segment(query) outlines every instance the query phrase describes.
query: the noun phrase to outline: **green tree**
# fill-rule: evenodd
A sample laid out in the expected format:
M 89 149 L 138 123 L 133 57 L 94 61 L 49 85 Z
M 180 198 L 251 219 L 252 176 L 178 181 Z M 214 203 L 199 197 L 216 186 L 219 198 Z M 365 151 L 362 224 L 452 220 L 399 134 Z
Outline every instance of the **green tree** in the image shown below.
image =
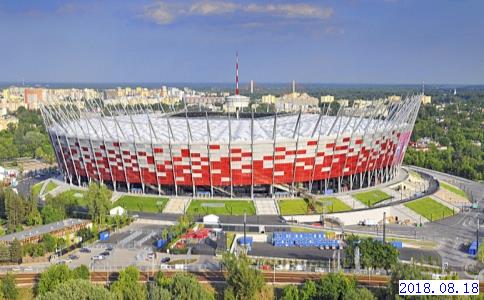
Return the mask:
M 388 289 L 388 293 L 390 297 L 398 299 L 399 289 L 398 290 L 399 284 L 399 280 L 419 280 L 424 279 L 428 280 L 432 278 L 429 275 L 422 273 L 417 266 L 413 265 L 405 264 L 399 264 L 395 265 L 392 269 L 392 273 Z M 406 296 L 405 299 L 422 299 L 426 300 L 427 299 L 431 299 L 431 296 L 423 295 L 419 295 L 417 296 Z
M 41 212 L 42 219 L 44 224 L 47 224 L 55 222 L 62 220 L 66 218 L 66 214 L 64 209 L 60 207 L 56 207 L 47 203 L 43 208 Z
M 88 268 L 86 265 L 82 265 L 78 267 L 77 267 L 72 271 L 73 273 L 73 278 L 78 279 L 90 280 L 90 273 Z
M 7 273 L 3 279 L 1 281 L 1 288 L 3 296 L 6 299 L 13 300 L 18 298 L 19 291 L 18 290 L 16 284 L 15 278 L 11 273 Z
M 53 252 L 56 250 L 57 246 L 57 239 L 53 236 L 52 235 L 47 233 L 42 236 L 42 242 L 48 252 Z
M 172 295 L 175 299 L 186 300 L 192 300 L 205 299 L 209 300 L 214 299 L 213 293 L 209 293 L 204 287 L 203 288 L 193 275 L 187 274 L 177 273 L 173 278 L 170 287 L 170 291 Z
M 59 265 L 53 265 L 43 272 L 41 274 L 39 282 L 37 286 L 37 295 L 44 295 L 49 292 L 52 292 L 60 284 L 72 279 L 72 271 L 64 263 Z
M 288 285 L 284 287 L 282 294 L 281 300 L 300 300 L 299 295 L 299 290 L 297 286 L 295 285 Z
M 101 185 L 96 183 L 91 183 L 85 196 L 87 203 L 88 210 L 94 223 L 99 224 L 104 224 L 106 215 L 107 215 L 111 206 L 111 200 L 112 193 L 105 185 Z
M 356 289 L 356 282 L 352 277 L 348 277 L 341 273 L 330 273 L 319 281 L 317 285 L 318 292 L 316 298 L 319 299 L 344 300 L 350 298 L 346 296 L 350 294 Z
M 226 280 L 228 288 L 231 288 L 234 294 L 238 299 L 245 300 L 250 300 L 255 298 L 261 291 L 265 284 L 261 271 L 251 268 L 248 259 L 244 254 L 238 257 L 232 254 L 226 253 L 223 257 L 223 263 L 227 271 Z
M 101 285 L 97 285 L 93 284 L 87 280 L 81 279 L 69 279 L 64 282 L 60 283 L 51 289 L 53 290 L 40 295 L 35 299 L 42 300 L 64 300 L 68 299 L 85 300 L 103 300 L 116 299 L 108 290 Z
M 4 244 L 0 244 L 0 262 L 9 262 L 11 261 L 10 252 L 9 246 L 8 246 Z
M 317 294 L 317 287 L 315 282 L 311 280 L 307 281 L 306 281 L 301 288 L 300 293 L 300 299 L 303 300 L 309 300 L 314 298 Z
M 12 262 L 19 263 L 19 265 L 22 261 L 22 247 L 20 242 L 15 238 L 11 243 L 9 248 L 10 252 L 10 258 Z
M 147 295 L 145 287 L 138 282 L 140 273 L 138 269 L 133 266 L 129 266 L 120 272 L 118 280 L 111 286 L 111 291 L 117 298 L 126 300 L 130 300 L 145 299 Z

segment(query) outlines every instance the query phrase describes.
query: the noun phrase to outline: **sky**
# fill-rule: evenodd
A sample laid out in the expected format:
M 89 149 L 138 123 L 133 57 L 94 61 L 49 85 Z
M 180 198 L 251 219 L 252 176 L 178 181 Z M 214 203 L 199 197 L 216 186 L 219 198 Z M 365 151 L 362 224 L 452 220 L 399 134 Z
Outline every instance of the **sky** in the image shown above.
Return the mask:
M 58 1 L 54 0 L 0 0 L 0 82 L 89 82 L 96 83 L 121 82 L 233 82 L 235 53 L 239 52 L 240 62 L 239 77 L 242 82 L 285 82 L 375 84 L 437 83 L 442 84 L 484 84 L 484 0 L 321 0 L 317 1 L 197 0 L 143 0 L 139 1 L 107 0 Z

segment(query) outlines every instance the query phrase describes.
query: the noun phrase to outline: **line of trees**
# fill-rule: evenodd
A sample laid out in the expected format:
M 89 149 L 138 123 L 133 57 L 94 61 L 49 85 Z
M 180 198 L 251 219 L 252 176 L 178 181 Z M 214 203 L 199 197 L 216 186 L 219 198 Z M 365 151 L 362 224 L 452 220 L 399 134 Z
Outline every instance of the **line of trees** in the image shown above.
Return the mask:
M 429 151 L 422 152 L 409 148 L 404 159 L 405 164 L 414 165 L 452 174 L 474 180 L 484 180 L 484 132 L 481 127 L 484 120 L 484 101 L 478 98 L 474 98 L 470 100 L 458 100 L 451 103 L 446 103 L 446 107 L 442 110 L 437 110 L 436 105 L 424 106 L 421 107 L 412 135 L 412 141 L 416 141 L 421 138 L 428 137 L 442 145 L 448 148 L 445 150 L 438 150 L 435 146 L 431 145 Z
M 7 129 L 0 131 L 0 160 L 12 159 L 20 157 L 33 157 L 42 159 L 50 163 L 55 162 L 55 155 L 48 136 L 46 132 L 42 117 L 39 111 L 30 111 L 23 107 L 20 107 L 14 114 L 18 120 L 17 124 L 10 123 L 7 128 Z

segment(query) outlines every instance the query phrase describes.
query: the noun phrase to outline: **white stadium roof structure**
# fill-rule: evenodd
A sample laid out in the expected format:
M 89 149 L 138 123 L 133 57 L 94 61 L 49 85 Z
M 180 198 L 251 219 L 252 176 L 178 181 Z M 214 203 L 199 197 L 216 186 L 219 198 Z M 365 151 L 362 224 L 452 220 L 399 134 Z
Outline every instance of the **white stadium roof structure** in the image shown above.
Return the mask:
M 312 113 L 268 115 L 261 116 L 236 118 L 233 113 L 230 118 L 227 114 L 199 114 L 193 115 L 182 113 L 175 114 L 150 111 L 142 112 L 136 109 L 129 113 L 105 115 L 93 111 L 69 114 L 54 106 L 47 106 L 43 108 L 44 115 L 48 121 L 48 127 L 59 135 L 69 136 L 78 138 L 110 140 L 122 142 L 154 143 L 213 142 L 225 143 L 241 141 L 251 141 L 252 132 L 254 142 L 271 140 L 275 139 L 280 140 L 328 136 L 338 134 L 364 134 L 371 129 L 376 130 L 393 126 L 397 128 L 401 126 L 408 126 L 409 119 L 404 115 L 412 115 L 407 108 L 414 105 L 405 105 L 419 101 L 420 97 L 415 96 L 408 98 L 402 102 L 359 109 L 341 110 L 337 116 L 327 115 L 324 111 L 320 114 Z

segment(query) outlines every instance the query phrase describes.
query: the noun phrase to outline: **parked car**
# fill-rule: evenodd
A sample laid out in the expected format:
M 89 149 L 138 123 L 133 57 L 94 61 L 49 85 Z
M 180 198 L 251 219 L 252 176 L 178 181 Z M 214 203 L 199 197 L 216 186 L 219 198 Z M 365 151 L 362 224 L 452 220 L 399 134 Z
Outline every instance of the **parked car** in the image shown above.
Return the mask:
M 110 252 L 106 251 L 103 252 L 99 254 L 102 256 L 109 256 L 110 254 Z
M 23 270 L 25 272 L 33 272 L 33 268 L 30 266 L 26 266 L 28 267 L 24 267 Z
M 151 260 L 155 258 L 156 258 L 156 257 L 155 253 L 148 253 L 147 255 L 147 259 Z
M 82 253 L 91 253 L 92 252 L 91 249 L 87 248 L 83 247 L 85 248 L 81 248 L 80 251 Z
M 267 271 L 272 270 L 271 266 L 269 265 L 262 265 L 261 264 L 260 269 L 263 270 Z
M 165 257 L 161 259 L 161 263 L 166 263 L 170 262 L 171 258 L 170 260 L 170 257 Z
M 72 254 L 68 256 L 68 259 L 72 260 L 76 260 L 80 257 L 79 256 Z
M 95 261 L 96 260 L 102 260 L 105 258 L 101 255 L 96 255 L 91 258 L 91 259 Z
M 113 249 L 113 247 L 112 246 L 108 246 L 106 249 L 106 251 L 112 251 Z

